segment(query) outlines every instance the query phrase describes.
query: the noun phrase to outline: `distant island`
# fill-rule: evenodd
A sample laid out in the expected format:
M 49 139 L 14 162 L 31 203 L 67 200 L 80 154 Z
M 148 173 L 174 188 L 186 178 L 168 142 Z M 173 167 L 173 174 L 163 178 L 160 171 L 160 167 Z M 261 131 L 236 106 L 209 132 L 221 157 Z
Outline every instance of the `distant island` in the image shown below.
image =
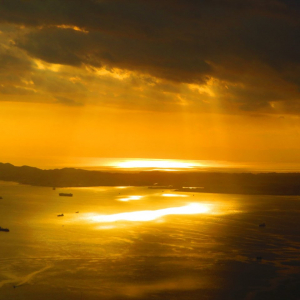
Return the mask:
M 208 193 L 252 194 L 273 195 L 300 195 L 300 173 L 238 173 L 204 172 L 178 172 L 156 171 L 128 172 L 119 172 L 93 171 L 71 168 L 44 170 L 38 168 L 26 166 L 19 167 L 8 163 L 0 163 L 0 180 L 5 181 L 12 181 L 17 183 L 37 186 L 54 187 L 81 187 L 104 186 L 142 186 L 170 188 L 182 191 Z

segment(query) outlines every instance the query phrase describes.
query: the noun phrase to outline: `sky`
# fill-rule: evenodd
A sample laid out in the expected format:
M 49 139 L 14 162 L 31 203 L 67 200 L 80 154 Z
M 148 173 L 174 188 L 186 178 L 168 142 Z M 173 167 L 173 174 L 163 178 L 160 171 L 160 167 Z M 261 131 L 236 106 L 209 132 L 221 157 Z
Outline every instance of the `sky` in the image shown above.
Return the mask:
M 84 158 L 93 162 L 106 158 L 136 158 L 190 160 L 296 166 L 300 164 L 300 7 L 298 0 L 150 0 L 42 0 L 0 0 L 0 140 L 1 144 L 0 161 L 21 165 L 46 166 L 60 162 L 74 164 Z

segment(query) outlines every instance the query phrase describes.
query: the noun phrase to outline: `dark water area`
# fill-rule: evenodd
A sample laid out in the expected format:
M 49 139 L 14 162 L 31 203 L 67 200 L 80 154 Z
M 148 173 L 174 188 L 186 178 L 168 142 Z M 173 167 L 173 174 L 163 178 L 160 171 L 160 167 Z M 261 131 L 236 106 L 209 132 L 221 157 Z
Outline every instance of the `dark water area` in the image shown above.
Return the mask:
M 0 232 L 0 299 L 45 299 L 89 299 L 206 299 L 210 300 L 229 299 L 300 299 L 300 196 L 275 196 L 235 195 L 176 192 L 172 190 L 152 190 L 145 187 L 109 187 L 57 189 L 0 183 L 0 227 L 10 228 L 10 232 Z M 74 197 L 59 197 L 60 192 L 72 193 Z M 258 226 L 266 222 L 265 228 Z M 63 217 L 56 216 L 63 213 Z

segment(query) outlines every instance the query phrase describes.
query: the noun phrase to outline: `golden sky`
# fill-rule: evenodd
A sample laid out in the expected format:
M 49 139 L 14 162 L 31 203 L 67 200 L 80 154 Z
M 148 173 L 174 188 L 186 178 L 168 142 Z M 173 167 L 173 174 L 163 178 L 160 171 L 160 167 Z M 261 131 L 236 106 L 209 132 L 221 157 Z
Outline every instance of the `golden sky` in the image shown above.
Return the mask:
M 136 0 L 128 2 L 119 0 L 44 0 L 2 0 L 0 4 L 0 128 L 1 146 L 0 161 L 37 166 L 48 165 L 58 159 L 67 161 L 71 158 L 137 158 L 201 160 L 282 164 L 300 163 L 300 82 L 299 3 L 293 0 L 263 1 L 250 0 L 242 1 L 229 0 L 203 1 Z

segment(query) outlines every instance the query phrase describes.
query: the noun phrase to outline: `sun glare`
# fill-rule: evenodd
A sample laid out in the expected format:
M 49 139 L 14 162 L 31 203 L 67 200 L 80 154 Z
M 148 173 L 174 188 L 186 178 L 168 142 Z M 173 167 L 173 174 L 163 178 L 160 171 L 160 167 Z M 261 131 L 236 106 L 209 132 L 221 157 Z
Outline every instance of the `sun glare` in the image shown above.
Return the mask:
M 190 162 L 185 162 L 177 160 L 150 160 L 144 159 L 146 160 L 131 160 L 119 161 L 115 162 L 112 166 L 116 168 L 122 168 L 126 169 L 137 168 L 146 168 L 165 169 L 191 169 L 195 167 L 201 167 L 202 165 L 198 163 Z
M 139 211 L 123 213 L 108 215 L 100 215 L 89 217 L 90 221 L 95 222 L 103 222 L 130 221 L 151 221 L 167 215 L 181 215 L 198 214 L 207 213 L 211 209 L 209 205 L 196 203 L 192 203 L 185 206 L 179 207 L 169 208 L 157 210 L 153 210 Z

